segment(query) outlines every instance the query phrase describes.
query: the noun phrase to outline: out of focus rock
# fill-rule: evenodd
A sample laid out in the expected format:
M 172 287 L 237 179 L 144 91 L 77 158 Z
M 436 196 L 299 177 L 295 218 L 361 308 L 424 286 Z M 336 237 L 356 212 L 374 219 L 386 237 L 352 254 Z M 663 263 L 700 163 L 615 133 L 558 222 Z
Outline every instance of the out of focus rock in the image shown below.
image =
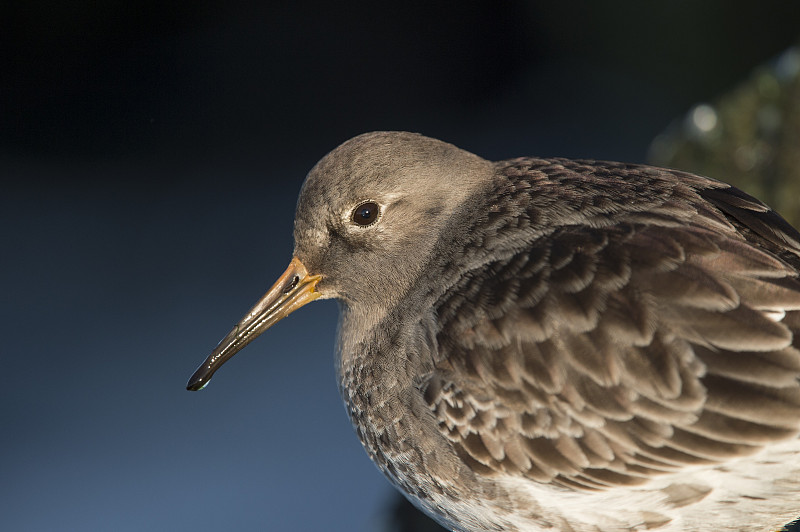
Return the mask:
M 439 525 L 432 519 L 412 505 L 406 498 L 398 493 L 394 497 L 382 528 L 381 532 L 446 532 L 446 529 Z
M 800 45 L 786 51 L 775 60 L 755 70 L 750 78 L 715 102 L 698 104 L 653 141 L 649 161 L 656 165 L 676 168 L 726 181 L 761 199 L 777 210 L 795 226 L 800 225 Z

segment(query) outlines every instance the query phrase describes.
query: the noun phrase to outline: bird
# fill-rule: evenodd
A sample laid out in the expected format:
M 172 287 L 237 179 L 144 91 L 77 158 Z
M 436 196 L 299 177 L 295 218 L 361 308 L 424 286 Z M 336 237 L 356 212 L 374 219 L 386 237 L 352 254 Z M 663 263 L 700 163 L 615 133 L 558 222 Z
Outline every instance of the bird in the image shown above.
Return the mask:
M 637 164 L 558 158 L 523 157 L 493 162 L 451 144 L 415 133 L 382 131 L 355 136 L 327 154 L 307 174 L 296 205 L 293 256 L 286 271 L 222 341 L 188 381 L 188 390 L 205 388 L 215 370 L 258 335 L 305 304 L 318 299 L 337 299 L 340 309 L 335 358 L 339 390 L 356 433 L 372 461 L 411 502 L 450 530 L 468 532 L 507 531 L 773 531 L 800 515 L 800 233 L 767 205 L 725 182 L 680 171 Z

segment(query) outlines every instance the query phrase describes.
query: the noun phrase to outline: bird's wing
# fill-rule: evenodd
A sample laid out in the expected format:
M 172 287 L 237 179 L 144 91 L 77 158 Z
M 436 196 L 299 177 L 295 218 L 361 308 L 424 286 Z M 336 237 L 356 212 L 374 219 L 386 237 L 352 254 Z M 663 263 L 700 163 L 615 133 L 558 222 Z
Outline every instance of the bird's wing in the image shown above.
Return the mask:
M 419 387 L 460 458 L 484 474 L 503 472 L 586 490 L 640 483 L 662 472 L 674 471 L 690 464 L 714 463 L 751 453 L 768 443 L 795 436 L 800 428 L 800 287 L 798 276 L 799 235 L 788 223 L 753 198 L 716 182 L 712 188 L 698 188 L 695 204 L 685 206 L 692 214 L 676 218 L 642 208 L 633 215 L 617 212 L 617 223 L 570 224 L 559 227 L 522 250 L 467 272 L 437 304 L 439 360 L 436 368 Z

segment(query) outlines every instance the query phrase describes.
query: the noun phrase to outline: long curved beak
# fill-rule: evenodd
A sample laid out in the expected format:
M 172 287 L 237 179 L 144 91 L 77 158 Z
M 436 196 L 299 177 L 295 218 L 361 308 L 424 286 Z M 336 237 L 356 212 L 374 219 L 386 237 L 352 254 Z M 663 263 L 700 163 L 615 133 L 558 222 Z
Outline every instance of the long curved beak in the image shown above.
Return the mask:
M 315 289 L 322 275 L 310 275 L 300 260 L 294 257 L 287 269 L 269 290 L 239 322 L 217 346 L 211 354 L 188 381 L 187 390 L 195 391 L 203 388 L 207 385 L 215 371 L 219 368 L 236 353 L 270 327 L 302 306 L 320 297 L 320 293 Z

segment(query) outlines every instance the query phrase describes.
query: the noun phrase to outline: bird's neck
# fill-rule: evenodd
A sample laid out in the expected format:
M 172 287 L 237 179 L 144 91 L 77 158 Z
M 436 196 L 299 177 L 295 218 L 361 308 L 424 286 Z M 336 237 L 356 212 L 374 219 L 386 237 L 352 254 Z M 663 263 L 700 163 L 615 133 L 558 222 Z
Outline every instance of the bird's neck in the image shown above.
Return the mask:
M 398 308 L 387 311 L 381 320 L 376 320 L 366 312 L 360 312 L 358 306 L 347 306 L 342 303 L 341 308 L 336 357 L 339 388 L 349 411 L 369 409 L 379 403 L 388 401 L 412 387 L 415 379 L 433 370 L 433 354 L 437 348 L 435 336 L 435 323 L 433 312 L 409 314 L 407 309 Z M 400 315 L 418 315 L 421 319 L 412 321 L 399 319 Z

